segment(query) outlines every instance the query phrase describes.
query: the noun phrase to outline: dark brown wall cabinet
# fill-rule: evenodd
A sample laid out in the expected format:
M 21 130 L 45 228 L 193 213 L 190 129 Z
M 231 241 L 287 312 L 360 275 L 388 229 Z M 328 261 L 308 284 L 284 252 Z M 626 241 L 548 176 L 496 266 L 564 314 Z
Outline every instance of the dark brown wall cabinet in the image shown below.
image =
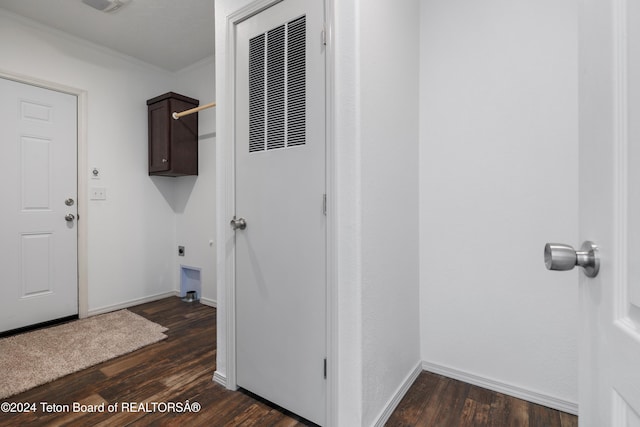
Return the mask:
M 199 106 L 198 100 L 174 93 L 169 92 L 147 101 L 148 109 L 149 164 L 149 175 L 174 176 L 198 175 L 198 114 L 196 113 L 184 116 L 177 120 L 172 118 L 172 112 L 179 112 Z

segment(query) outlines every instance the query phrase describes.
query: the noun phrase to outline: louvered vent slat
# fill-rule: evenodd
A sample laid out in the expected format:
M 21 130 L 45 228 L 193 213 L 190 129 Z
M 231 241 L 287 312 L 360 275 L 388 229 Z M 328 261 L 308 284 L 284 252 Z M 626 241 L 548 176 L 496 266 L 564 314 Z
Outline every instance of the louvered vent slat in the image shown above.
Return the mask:
M 306 21 L 305 16 L 288 23 L 288 67 L 287 71 L 288 89 L 287 93 L 288 113 L 288 121 L 287 125 L 288 135 L 288 147 L 306 144 L 306 95 L 305 91 L 306 85 L 305 67 L 306 63 L 306 36 Z
M 286 63 L 285 50 L 285 24 L 267 32 L 267 107 L 266 111 L 267 121 L 267 150 L 281 148 L 285 148 L 285 67 Z
M 249 60 L 249 152 L 264 151 L 266 146 L 265 117 L 265 73 L 264 69 L 265 63 L 265 34 L 250 39 Z

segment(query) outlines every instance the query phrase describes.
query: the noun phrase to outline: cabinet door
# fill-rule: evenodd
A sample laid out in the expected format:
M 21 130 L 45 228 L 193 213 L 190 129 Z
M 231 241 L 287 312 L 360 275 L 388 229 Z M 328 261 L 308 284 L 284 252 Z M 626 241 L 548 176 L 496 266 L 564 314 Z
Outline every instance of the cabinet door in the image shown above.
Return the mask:
M 169 110 L 169 100 L 167 99 L 149 106 L 149 150 L 149 173 L 169 171 L 171 162 L 170 137 L 170 124 L 168 120 L 171 113 Z

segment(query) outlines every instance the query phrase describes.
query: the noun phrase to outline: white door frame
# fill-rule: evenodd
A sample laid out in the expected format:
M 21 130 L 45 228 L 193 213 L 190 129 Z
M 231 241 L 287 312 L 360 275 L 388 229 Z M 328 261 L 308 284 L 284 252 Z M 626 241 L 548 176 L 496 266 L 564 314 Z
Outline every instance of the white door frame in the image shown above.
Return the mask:
M 87 191 L 88 164 L 87 159 L 87 92 L 84 90 L 24 75 L 9 72 L 0 69 L 0 78 L 72 95 L 77 97 L 77 199 L 78 219 L 77 223 L 78 235 L 77 245 L 78 249 L 77 271 L 78 277 L 78 314 L 80 318 L 88 317 L 88 247 L 87 236 L 88 212 L 86 195 Z
M 221 175 L 224 180 L 218 188 L 224 192 L 224 197 L 219 198 L 220 205 L 218 211 L 223 213 L 222 218 L 218 218 L 218 238 L 224 242 L 225 253 L 218 254 L 219 263 L 218 267 L 221 271 L 225 290 L 225 310 L 226 378 L 213 378 L 232 390 L 237 390 L 236 373 L 236 331 L 235 256 L 235 233 L 227 224 L 235 214 L 235 120 L 235 85 L 236 27 L 235 26 L 283 0 L 256 0 L 226 17 L 226 85 L 224 89 L 226 102 L 225 124 L 229 138 L 218 143 L 225 144 L 222 158 L 216 163 L 222 170 Z M 325 54 L 325 89 L 326 157 L 325 161 L 327 198 L 327 288 L 326 338 L 327 346 L 327 376 L 326 415 L 327 425 L 335 425 L 337 413 L 337 342 L 337 312 L 336 249 L 337 235 L 335 223 L 335 209 L 334 197 L 336 186 L 334 159 L 335 148 L 333 136 L 332 112 L 333 108 L 333 60 L 334 54 L 331 39 L 333 8 L 333 0 L 325 0 L 326 49 Z

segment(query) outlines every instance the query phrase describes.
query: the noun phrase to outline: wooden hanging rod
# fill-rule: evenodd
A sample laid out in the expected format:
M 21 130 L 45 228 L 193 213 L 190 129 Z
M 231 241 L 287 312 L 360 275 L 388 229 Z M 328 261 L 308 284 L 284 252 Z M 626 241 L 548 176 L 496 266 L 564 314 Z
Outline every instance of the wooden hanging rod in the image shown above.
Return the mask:
M 177 120 L 181 117 L 195 113 L 205 109 L 211 108 L 216 106 L 216 103 L 210 103 L 201 106 L 186 110 L 179 113 L 175 112 L 172 113 L 172 115 L 173 119 Z

